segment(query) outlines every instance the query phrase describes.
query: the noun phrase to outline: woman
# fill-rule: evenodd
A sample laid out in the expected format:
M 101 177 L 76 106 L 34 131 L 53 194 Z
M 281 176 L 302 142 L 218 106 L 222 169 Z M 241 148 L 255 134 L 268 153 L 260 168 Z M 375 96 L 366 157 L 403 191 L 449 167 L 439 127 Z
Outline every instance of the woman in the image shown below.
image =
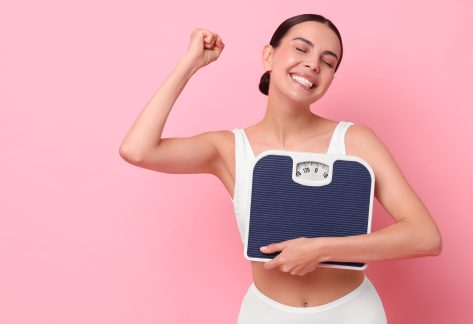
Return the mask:
M 188 49 L 171 74 L 145 107 L 126 136 L 120 148 L 120 154 L 128 162 L 141 167 L 168 173 L 211 173 L 219 178 L 233 199 L 242 237 L 246 222 L 240 212 L 248 204 L 243 198 L 248 187 L 249 163 L 263 151 L 270 149 L 346 154 L 360 157 L 369 163 L 375 174 L 375 196 L 397 223 L 371 234 L 343 237 L 299 238 L 269 245 L 264 253 L 280 252 L 278 256 L 267 262 L 251 261 L 253 280 L 242 302 L 238 320 L 239 324 L 262 323 L 352 323 L 376 324 L 387 323 L 384 308 L 376 290 L 363 271 L 316 266 L 324 261 L 365 262 L 433 255 L 439 255 L 441 248 L 441 236 L 435 223 L 420 199 L 409 185 L 389 152 L 370 128 L 348 122 L 330 120 L 312 113 L 309 106 L 320 99 L 328 89 L 341 62 L 343 51 L 341 36 L 332 22 L 320 15 L 304 14 L 287 19 L 276 30 L 270 42 L 263 50 L 264 73 L 259 84 L 260 91 L 268 96 L 266 114 L 261 121 L 245 129 L 238 129 L 206 132 L 187 138 L 161 138 L 162 130 L 170 110 L 189 79 L 197 70 L 216 60 L 225 46 L 220 36 L 204 29 L 197 29 L 193 31 Z

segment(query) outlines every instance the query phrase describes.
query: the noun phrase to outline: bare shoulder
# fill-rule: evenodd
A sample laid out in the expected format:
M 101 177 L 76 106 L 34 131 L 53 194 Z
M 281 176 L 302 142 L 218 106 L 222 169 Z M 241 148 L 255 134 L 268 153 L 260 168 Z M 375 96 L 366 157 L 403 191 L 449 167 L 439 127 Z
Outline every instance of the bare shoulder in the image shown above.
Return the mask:
M 235 139 L 234 133 L 230 130 L 216 130 L 208 133 L 209 138 L 212 142 L 218 152 L 218 156 L 217 160 L 215 164 L 215 170 L 214 174 L 221 179 L 223 173 L 228 172 L 229 169 L 233 167 L 234 161 Z
M 375 176 L 384 175 L 387 171 L 391 172 L 397 169 L 398 172 L 400 172 L 394 160 L 394 158 L 377 134 L 368 126 L 361 124 L 352 124 L 347 130 L 345 137 L 345 142 L 346 154 L 349 155 L 357 156 L 365 160 L 373 169 Z
M 365 125 L 353 125 L 348 128 L 345 136 L 346 154 L 351 155 L 358 156 L 366 161 L 371 167 L 375 176 L 375 196 L 396 221 L 399 221 L 408 218 L 411 210 L 422 210 L 422 203 L 408 182 L 394 158 L 388 149 L 376 133 L 369 127 Z
M 232 131 L 230 130 L 215 130 L 217 131 L 212 131 L 211 133 L 214 139 L 216 145 L 223 145 L 228 144 L 228 140 L 229 141 L 233 142 L 234 135 Z
M 217 149 L 219 151 L 220 155 L 224 154 L 225 152 L 232 151 L 234 148 L 234 135 L 232 131 L 230 130 L 215 130 L 217 131 L 212 131 L 208 132 L 208 137 L 209 139 Z
M 375 142 L 380 140 L 371 128 L 365 125 L 361 124 L 352 124 L 347 130 L 345 136 L 345 142 L 346 152 L 348 155 L 367 154 L 371 150 L 367 150 L 366 146 L 367 142 L 371 142 L 372 145 Z

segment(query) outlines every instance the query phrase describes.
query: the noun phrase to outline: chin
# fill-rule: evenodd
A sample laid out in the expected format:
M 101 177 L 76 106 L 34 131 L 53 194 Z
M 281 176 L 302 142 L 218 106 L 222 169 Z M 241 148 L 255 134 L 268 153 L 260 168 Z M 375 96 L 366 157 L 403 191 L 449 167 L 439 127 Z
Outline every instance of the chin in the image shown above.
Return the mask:
M 310 97 L 304 97 L 293 93 L 289 95 L 289 98 L 291 98 L 293 102 L 302 105 L 310 105 L 316 102 L 322 98 L 324 94 Z

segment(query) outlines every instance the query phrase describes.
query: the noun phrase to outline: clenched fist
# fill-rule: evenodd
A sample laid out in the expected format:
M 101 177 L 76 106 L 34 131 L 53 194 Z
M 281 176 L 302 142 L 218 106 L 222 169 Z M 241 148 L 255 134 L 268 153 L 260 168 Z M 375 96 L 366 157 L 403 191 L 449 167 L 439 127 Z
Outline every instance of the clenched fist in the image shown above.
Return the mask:
M 193 31 L 191 35 L 191 39 L 188 47 L 186 55 L 189 56 L 195 65 L 196 69 L 203 67 L 216 60 L 219 56 L 223 50 L 225 46 L 220 36 L 207 30 L 200 28 L 198 28 Z

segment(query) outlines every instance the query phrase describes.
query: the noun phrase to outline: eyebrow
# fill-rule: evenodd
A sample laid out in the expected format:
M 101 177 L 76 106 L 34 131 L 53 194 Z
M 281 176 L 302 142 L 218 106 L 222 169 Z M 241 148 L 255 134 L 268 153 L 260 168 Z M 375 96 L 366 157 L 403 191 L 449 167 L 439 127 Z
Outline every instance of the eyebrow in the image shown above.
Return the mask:
M 309 46 L 313 48 L 314 46 L 314 44 L 310 41 L 304 38 L 300 37 L 296 37 L 292 39 L 293 41 L 296 40 L 300 40 L 304 42 L 309 45 Z M 337 61 L 339 60 L 337 55 L 333 52 L 329 50 L 325 50 L 322 54 L 325 54 L 334 56 L 337 60 Z

